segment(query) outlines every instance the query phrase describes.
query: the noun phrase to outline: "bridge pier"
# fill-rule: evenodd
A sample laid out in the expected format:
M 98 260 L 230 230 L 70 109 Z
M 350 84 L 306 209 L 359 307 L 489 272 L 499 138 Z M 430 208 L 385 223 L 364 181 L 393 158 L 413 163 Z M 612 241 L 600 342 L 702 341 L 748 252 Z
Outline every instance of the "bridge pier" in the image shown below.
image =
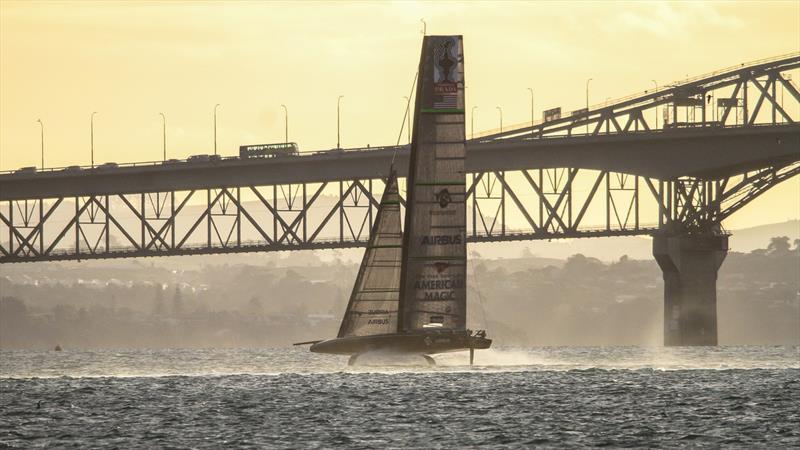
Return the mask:
M 702 234 L 700 235 L 656 235 L 653 240 L 653 254 L 663 272 L 664 286 L 664 346 L 710 346 L 717 345 L 717 308 L 716 289 L 717 273 L 728 252 L 728 235 Z

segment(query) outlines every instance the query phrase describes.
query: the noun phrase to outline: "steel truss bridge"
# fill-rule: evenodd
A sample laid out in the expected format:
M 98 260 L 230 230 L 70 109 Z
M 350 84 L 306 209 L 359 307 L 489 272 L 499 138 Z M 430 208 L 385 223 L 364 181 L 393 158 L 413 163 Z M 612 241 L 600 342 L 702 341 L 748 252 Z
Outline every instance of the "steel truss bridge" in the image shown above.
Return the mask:
M 725 69 L 599 105 L 501 131 L 487 132 L 467 142 L 468 240 L 472 242 L 668 234 L 673 235 L 723 234 L 722 222 L 766 190 L 800 172 L 800 91 L 787 72 L 800 67 L 800 54 L 791 54 Z M 395 158 L 401 177 L 408 163 L 408 146 L 394 146 L 369 149 L 336 149 L 299 156 L 256 159 L 224 158 L 218 161 L 137 163 L 111 168 L 54 169 L 0 175 L 0 263 L 355 247 L 365 245 L 391 159 Z

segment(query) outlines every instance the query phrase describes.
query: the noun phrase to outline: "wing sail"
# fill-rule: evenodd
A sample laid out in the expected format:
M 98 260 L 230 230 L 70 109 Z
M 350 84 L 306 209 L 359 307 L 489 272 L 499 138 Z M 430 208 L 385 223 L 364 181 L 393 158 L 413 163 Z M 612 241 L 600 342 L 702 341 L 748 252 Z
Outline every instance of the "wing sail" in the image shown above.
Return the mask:
M 405 220 L 403 264 L 400 300 L 400 331 L 414 331 L 432 327 L 448 329 L 463 330 L 466 325 L 466 242 L 464 84 L 463 48 L 461 36 L 425 36 L 420 63 L 408 183 L 407 211 Z

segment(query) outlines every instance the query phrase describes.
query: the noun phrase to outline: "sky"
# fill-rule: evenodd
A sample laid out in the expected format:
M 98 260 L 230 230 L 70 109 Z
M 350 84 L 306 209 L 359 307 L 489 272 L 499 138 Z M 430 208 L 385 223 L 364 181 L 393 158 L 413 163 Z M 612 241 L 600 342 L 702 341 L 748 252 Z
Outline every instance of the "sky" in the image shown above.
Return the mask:
M 530 113 L 528 86 L 534 90 L 536 116 L 544 109 L 560 106 L 568 112 L 585 104 L 585 81 L 591 76 L 590 103 L 596 103 L 651 88 L 655 79 L 660 85 L 745 62 L 800 51 L 800 2 L 437 2 L 91 2 L 20 2 L 0 0 L 0 171 L 40 164 L 40 118 L 44 124 L 47 167 L 90 164 L 90 114 L 96 110 L 94 127 L 95 163 L 161 160 L 162 156 L 162 112 L 166 117 L 168 159 L 213 152 L 213 109 L 218 104 L 218 152 L 234 156 L 240 144 L 280 142 L 285 138 L 283 104 L 288 107 L 289 138 L 306 151 L 336 147 L 336 102 L 341 94 L 341 146 L 348 147 L 396 143 L 419 54 L 424 17 L 428 34 L 464 34 L 467 104 L 476 107 L 475 132 L 499 127 L 498 106 L 502 107 L 505 125 L 527 121 Z M 764 195 L 725 223 L 729 229 L 800 218 L 800 177 L 796 177 Z

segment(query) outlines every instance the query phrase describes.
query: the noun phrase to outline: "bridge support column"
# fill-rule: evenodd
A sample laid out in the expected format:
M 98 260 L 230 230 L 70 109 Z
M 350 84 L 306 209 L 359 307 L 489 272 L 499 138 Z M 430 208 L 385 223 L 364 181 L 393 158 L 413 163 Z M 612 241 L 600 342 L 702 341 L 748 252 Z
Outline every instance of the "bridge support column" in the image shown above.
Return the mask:
M 728 236 L 705 234 L 676 236 L 658 235 L 653 239 L 653 253 L 663 273 L 664 285 L 664 346 L 690 346 L 717 345 L 717 317 L 716 284 L 718 271 L 727 254 L 728 246 Z

